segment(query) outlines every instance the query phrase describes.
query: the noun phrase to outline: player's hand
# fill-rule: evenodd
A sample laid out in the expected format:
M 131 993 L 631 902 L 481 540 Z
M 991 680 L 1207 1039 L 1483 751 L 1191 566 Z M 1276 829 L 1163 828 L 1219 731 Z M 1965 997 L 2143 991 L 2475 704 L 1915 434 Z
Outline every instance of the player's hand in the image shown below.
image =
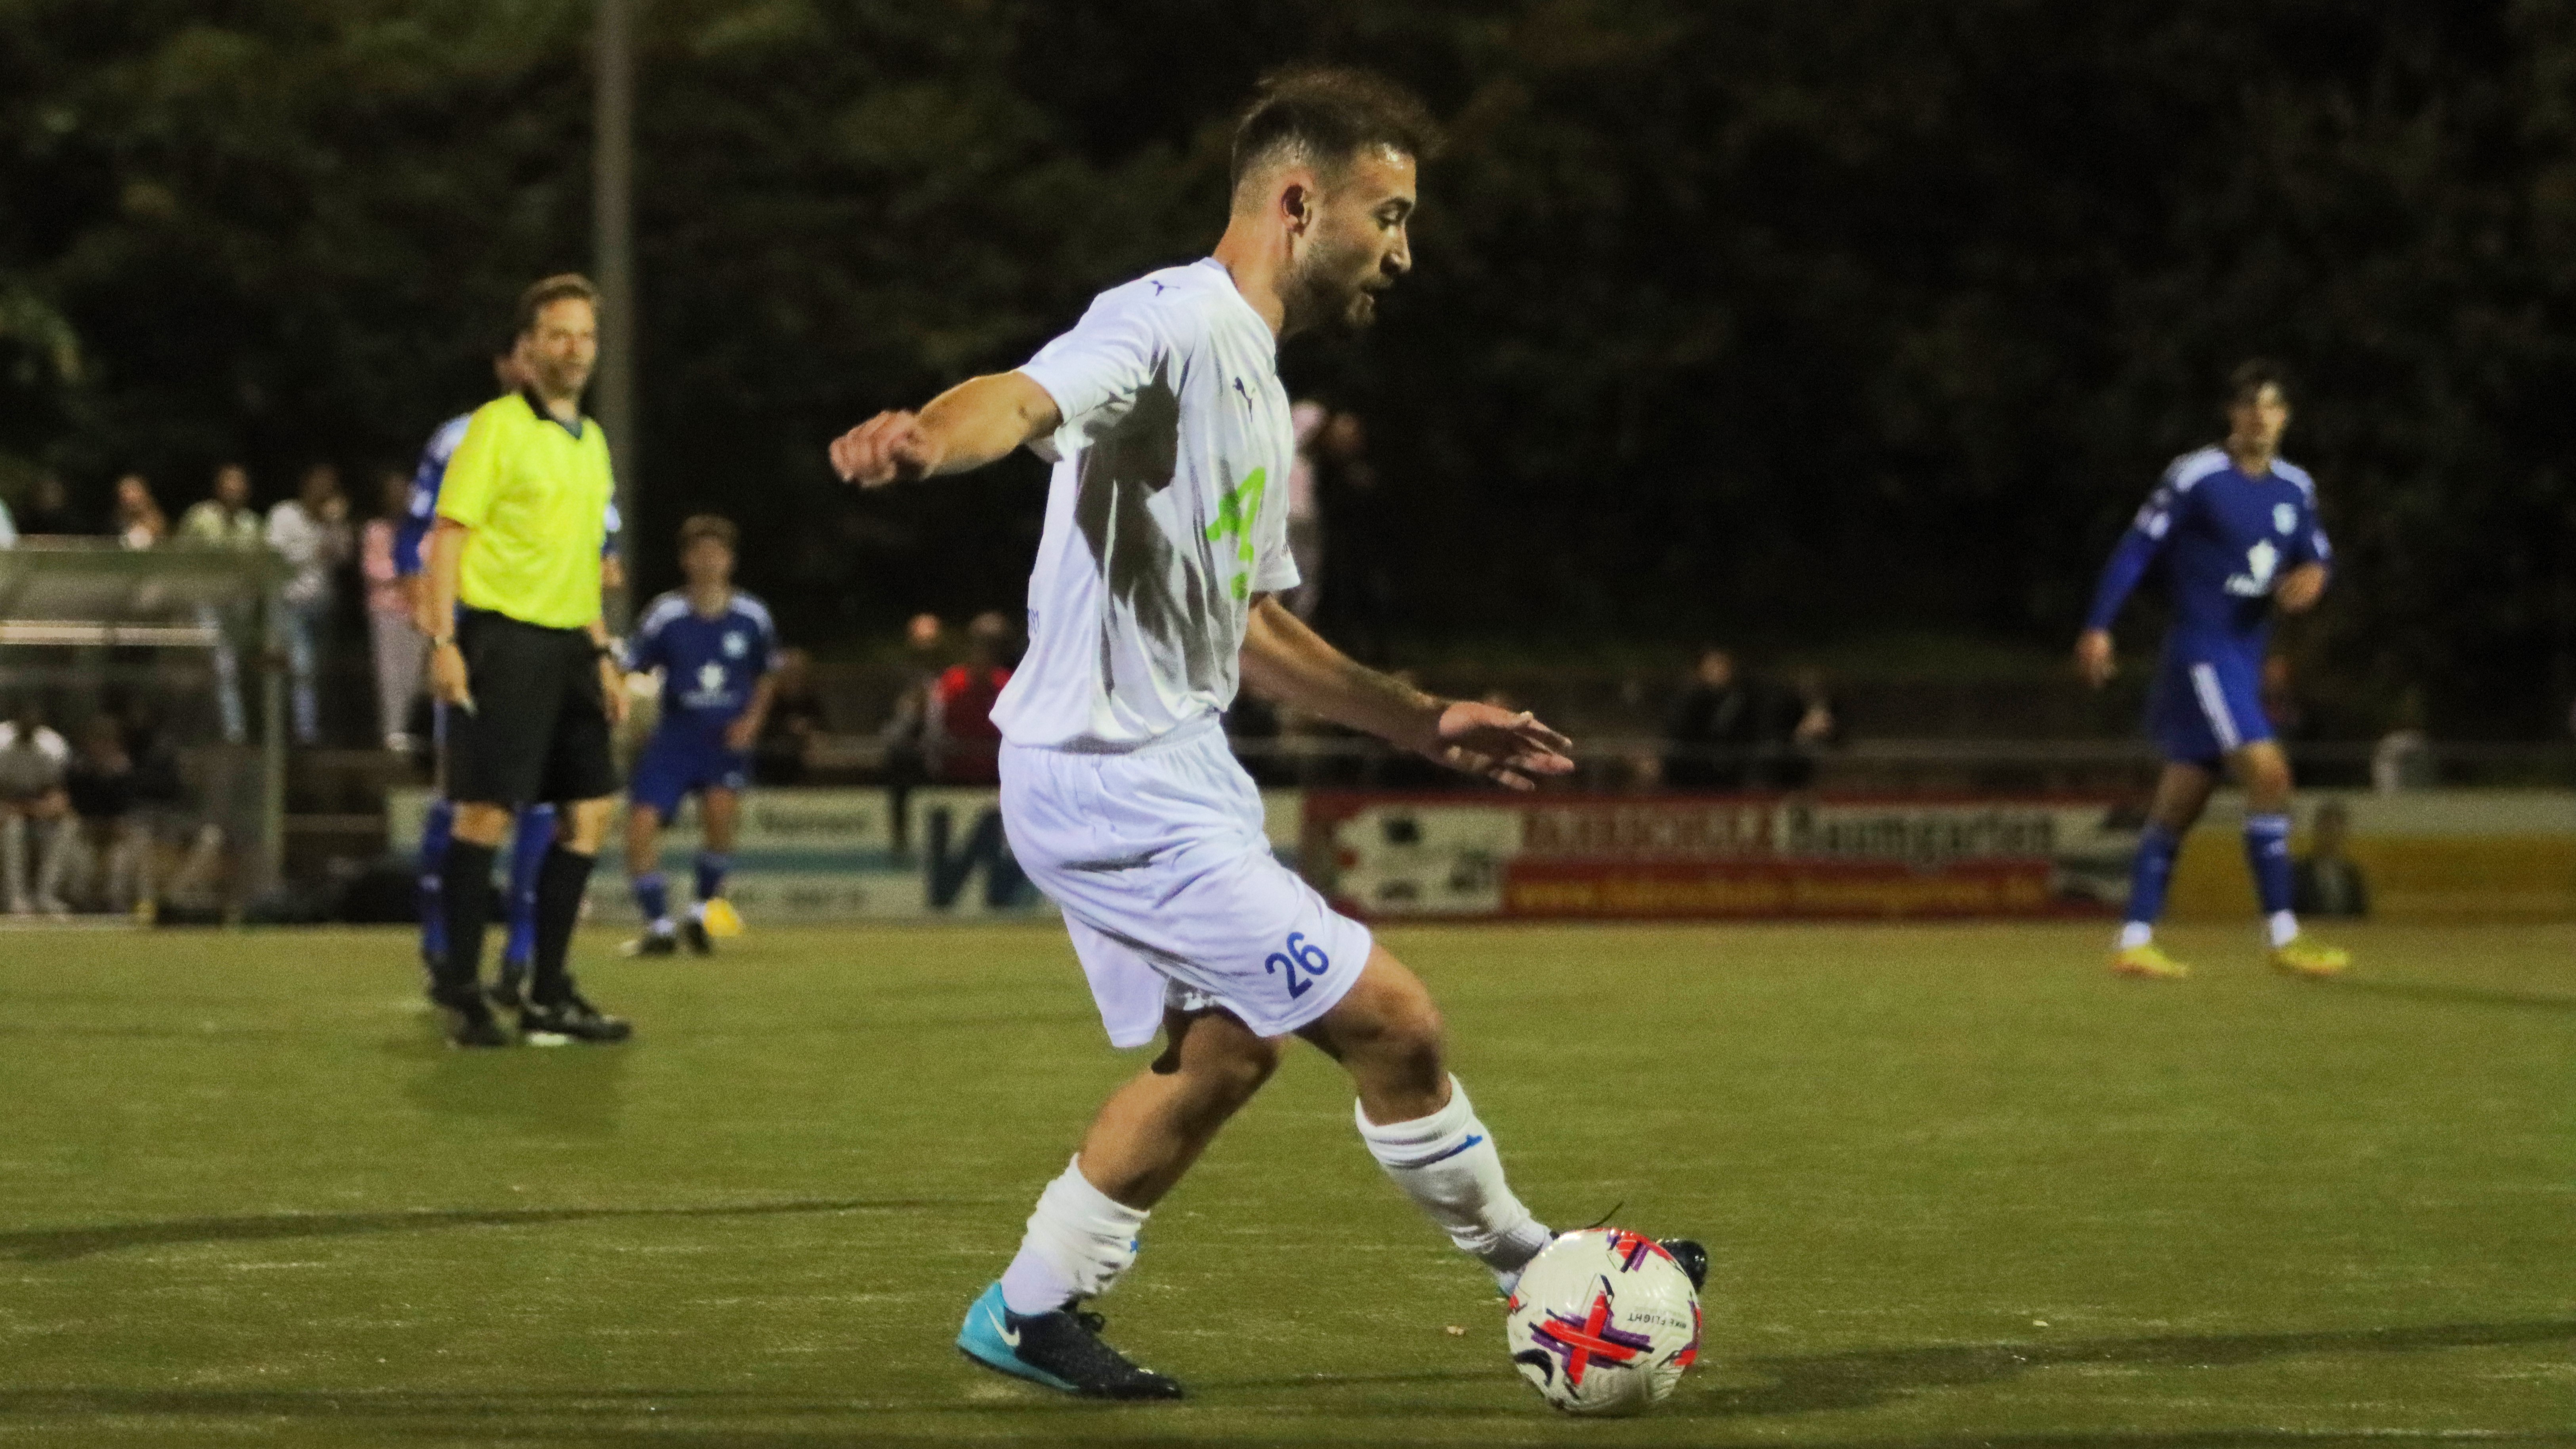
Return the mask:
M 2302 613 L 2313 607 L 2319 600 L 2326 586 L 2328 574 L 2325 564 L 2312 562 L 2293 569 L 2279 580 L 2274 589 L 2275 604 L 2285 613 Z
M 604 712 L 612 728 L 623 726 L 628 715 L 630 705 L 624 672 L 613 659 L 603 655 L 598 659 Z
M 2080 677 L 2090 686 L 2100 688 L 2117 673 L 2113 641 L 2107 630 L 2085 630 L 2079 637 L 2074 654 L 2075 666 Z
M 1451 769 L 1491 779 L 1509 788 L 1526 791 L 1537 788 L 1533 776 L 1558 776 L 1571 773 L 1575 764 L 1566 753 L 1572 741 L 1526 712 L 1514 712 L 1479 702 L 1458 701 L 1445 705 L 1434 726 L 1433 741 L 1421 752 Z
M 457 645 L 452 640 L 432 645 L 429 670 L 432 690 L 437 700 L 472 713 L 475 707 L 470 688 L 466 663 Z
M 907 411 L 883 412 L 831 442 L 829 451 L 833 467 L 840 477 L 865 489 L 925 477 L 938 465 L 940 453 L 929 434 L 920 427 L 918 415 Z

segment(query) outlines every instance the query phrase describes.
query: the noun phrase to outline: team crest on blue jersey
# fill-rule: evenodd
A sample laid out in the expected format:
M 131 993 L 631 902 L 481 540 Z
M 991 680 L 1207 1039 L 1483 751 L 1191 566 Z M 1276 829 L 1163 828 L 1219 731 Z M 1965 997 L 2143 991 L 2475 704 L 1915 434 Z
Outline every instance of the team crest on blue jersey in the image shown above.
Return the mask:
M 2273 507 L 2273 521 L 2277 532 L 2284 535 L 2292 533 L 2297 525 L 2297 511 L 2291 504 L 2281 503 Z
M 748 645 L 744 636 L 738 632 L 727 632 L 722 638 L 722 649 L 727 658 L 740 659 L 746 654 Z

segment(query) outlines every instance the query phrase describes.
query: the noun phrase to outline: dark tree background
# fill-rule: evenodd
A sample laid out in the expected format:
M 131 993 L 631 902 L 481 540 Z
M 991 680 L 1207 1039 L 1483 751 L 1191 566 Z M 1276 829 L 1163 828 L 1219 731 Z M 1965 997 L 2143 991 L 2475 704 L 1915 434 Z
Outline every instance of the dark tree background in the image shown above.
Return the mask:
M 712 506 L 745 523 L 751 579 L 809 639 L 879 633 L 905 611 L 1013 606 L 1038 523 L 1035 468 L 858 500 L 830 481 L 820 445 L 869 411 L 1022 359 L 1106 283 L 1204 251 L 1221 223 L 1226 113 L 1262 69 L 1306 56 L 1369 62 L 1420 87 L 1455 127 L 1454 150 L 1427 174 L 1416 275 L 1366 342 L 1292 345 L 1291 379 L 1365 413 L 1387 484 L 1361 546 L 1395 562 L 1392 616 L 1416 639 L 1819 641 L 1904 630 L 2058 646 L 2073 633 L 2097 560 L 2169 455 L 2212 438 L 2214 379 L 2245 353 L 2277 354 L 2306 382 L 2289 450 L 2317 471 L 2343 552 L 2342 586 L 2290 644 L 2383 713 L 2414 690 L 2453 734 L 2538 734 L 2558 728 L 2576 684 L 2576 315 L 2576 6 L 2561 0 L 2181 0 L 2153 7 L 2014 0 L 1695 1 L 655 0 L 645 8 L 640 143 L 644 538 Z M 474 402 L 517 286 L 588 259 L 588 4 L 573 0 L 0 0 L 0 490 L 53 466 L 93 499 L 128 466 L 183 503 L 219 456 L 247 455 L 274 496 L 299 460 L 403 461 L 437 420 Z

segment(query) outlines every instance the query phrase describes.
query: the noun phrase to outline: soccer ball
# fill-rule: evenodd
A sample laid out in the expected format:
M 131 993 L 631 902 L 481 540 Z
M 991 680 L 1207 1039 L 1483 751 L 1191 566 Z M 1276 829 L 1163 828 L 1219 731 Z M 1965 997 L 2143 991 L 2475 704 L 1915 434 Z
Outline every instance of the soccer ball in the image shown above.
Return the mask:
M 1698 1352 L 1701 1310 L 1688 1275 L 1662 1247 L 1639 1234 L 1615 1229 L 1590 1229 L 1560 1235 L 1527 1265 L 1508 1304 L 1507 1347 L 1520 1373 L 1551 1405 L 1582 1416 L 1636 1414 L 1667 1397 Z

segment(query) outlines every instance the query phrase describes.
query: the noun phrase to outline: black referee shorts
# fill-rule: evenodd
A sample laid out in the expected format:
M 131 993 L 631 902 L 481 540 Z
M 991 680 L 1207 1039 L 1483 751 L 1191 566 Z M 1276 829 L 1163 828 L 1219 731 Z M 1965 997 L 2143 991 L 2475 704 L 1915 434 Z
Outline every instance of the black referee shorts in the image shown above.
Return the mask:
M 585 630 L 544 628 L 488 611 L 460 609 L 455 640 L 466 664 L 474 711 L 451 707 L 446 712 L 446 795 L 457 802 L 521 806 L 612 797 L 618 788 L 596 650 Z

